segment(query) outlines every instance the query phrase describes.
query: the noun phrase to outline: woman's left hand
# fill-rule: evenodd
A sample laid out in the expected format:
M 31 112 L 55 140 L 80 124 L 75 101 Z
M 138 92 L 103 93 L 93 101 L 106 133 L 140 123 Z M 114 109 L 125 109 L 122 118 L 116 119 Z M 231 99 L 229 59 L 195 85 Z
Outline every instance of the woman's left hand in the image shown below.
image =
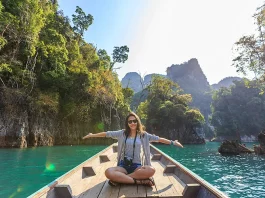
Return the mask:
M 183 145 L 179 142 L 177 141 L 179 140 L 175 140 L 174 142 L 173 140 L 173 144 L 176 146 L 180 146 L 179 147 L 183 148 Z

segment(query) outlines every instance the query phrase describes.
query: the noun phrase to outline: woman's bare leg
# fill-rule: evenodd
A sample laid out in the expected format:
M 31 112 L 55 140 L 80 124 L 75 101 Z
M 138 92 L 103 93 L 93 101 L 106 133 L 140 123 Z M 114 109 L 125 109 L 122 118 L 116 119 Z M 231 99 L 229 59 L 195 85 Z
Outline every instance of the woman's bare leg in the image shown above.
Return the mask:
M 108 168 L 105 172 L 106 177 L 110 180 L 114 182 L 130 184 L 134 184 L 135 183 L 134 179 L 138 180 L 137 183 L 138 184 L 146 184 L 152 186 L 153 184 L 150 180 L 142 181 L 139 180 L 144 180 L 149 178 L 153 176 L 155 172 L 155 170 L 153 167 L 149 166 L 143 166 L 138 168 L 132 173 L 127 175 L 127 171 L 124 168 L 120 167 L 114 167 Z
M 110 167 L 112 168 L 108 168 L 105 172 L 106 177 L 110 180 L 115 182 L 122 183 L 131 184 L 135 183 L 132 177 L 131 177 L 127 175 L 127 171 L 124 168 L 120 167 Z
M 155 169 L 151 166 L 143 166 L 138 168 L 132 173 L 127 175 L 129 176 L 136 179 L 146 179 L 152 177 L 155 173 Z

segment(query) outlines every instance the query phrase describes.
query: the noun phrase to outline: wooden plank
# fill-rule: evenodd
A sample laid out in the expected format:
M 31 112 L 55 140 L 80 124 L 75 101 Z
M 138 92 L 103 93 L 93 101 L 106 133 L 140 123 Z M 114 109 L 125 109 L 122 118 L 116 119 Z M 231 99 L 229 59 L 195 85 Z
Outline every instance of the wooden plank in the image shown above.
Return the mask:
M 137 190 L 138 196 L 139 198 L 144 197 L 146 197 L 146 187 L 142 185 L 137 185 Z
M 202 189 L 205 189 L 205 193 L 206 192 L 212 196 L 220 198 L 227 198 L 229 197 L 215 187 L 213 186 L 209 183 L 187 168 L 180 163 L 175 160 L 167 155 L 163 152 L 151 144 L 150 145 L 150 150 L 152 154 L 159 153 L 166 157 L 169 161 L 168 165 L 171 164 L 175 164 L 176 166 L 176 168 L 174 172 L 184 183 L 188 183 L 191 184 L 196 183 L 200 184 Z M 184 174 L 183 178 L 180 177 Z M 188 180 L 190 181 L 185 181 L 185 179 Z
M 152 160 L 160 160 L 162 156 L 161 154 L 154 154 L 151 159 Z
M 146 197 L 159 197 L 156 186 L 157 185 L 151 187 L 147 186 L 146 187 Z
M 110 161 L 109 156 L 107 155 L 101 155 L 99 156 L 100 160 L 100 163 L 102 163 Z
M 166 173 L 166 174 L 170 180 L 177 192 L 181 195 L 183 195 L 183 192 L 186 184 L 181 181 L 175 174 L 171 173 Z
M 122 184 L 120 188 L 119 194 L 118 197 L 121 198 L 125 198 L 123 197 L 130 198 L 134 198 L 138 197 L 137 186 L 137 185 Z
M 38 191 L 29 196 L 35 198 L 43 197 L 47 197 L 48 194 L 51 194 L 52 190 L 55 185 L 52 184 L 58 184 L 62 185 L 66 184 L 70 186 L 70 188 L 74 191 L 71 193 L 76 192 L 77 195 L 78 194 L 83 191 L 83 189 L 74 184 L 79 184 L 79 186 L 82 186 L 90 181 L 90 177 L 83 179 L 83 181 L 80 181 L 80 174 L 81 176 L 83 171 L 82 167 L 87 166 L 91 166 L 95 167 L 99 165 L 100 163 L 99 156 L 102 154 L 107 154 L 109 155 L 114 152 L 111 149 L 113 145 L 111 145 L 106 148 L 82 163 L 77 166 L 63 175 L 52 182 L 50 183 L 54 186 L 52 188 L 51 185 L 47 185 Z M 77 186 L 77 190 L 75 187 Z
M 201 187 L 201 185 L 199 184 L 187 184 L 184 189 L 183 194 L 184 198 L 190 198 L 197 197 L 198 194 Z
M 96 175 L 94 168 L 91 166 L 87 166 L 89 167 L 83 167 L 83 169 L 82 178 L 83 178 Z
M 130 197 L 146 197 L 146 191 L 145 186 L 141 185 L 120 185 L 117 187 L 113 187 L 108 184 L 108 180 L 107 180 L 98 198 L 105 198 Z
M 69 184 L 72 190 L 72 195 L 75 196 L 82 194 L 82 193 L 87 191 L 88 187 L 89 189 L 91 185 L 91 182 L 98 176 L 97 174 L 99 173 L 100 169 L 104 168 L 105 165 L 108 165 L 106 164 L 102 164 L 102 165 L 97 163 L 98 160 L 94 160 L 89 166 L 95 167 L 94 168 L 94 170 L 96 174 L 97 175 L 86 177 L 83 176 L 83 170 L 82 168 L 77 172 L 70 177 L 67 178 L 59 184 Z
M 119 194 L 120 189 L 120 185 L 113 187 L 108 184 L 108 180 L 106 180 L 106 181 L 102 189 L 102 190 L 99 195 L 98 198 L 117 198 Z
M 166 173 L 163 173 L 164 168 L 163 164 L 159 161 L 153 161 L 152 164 L 153 166 L 156 170 L 156 172 L 154 176 L 155 181 L 157 190 L 157 192 L 159 195 L 159 197 L 175 198 L 183 196 L 178 192 L 177 192 L 167 175 Z
M 113 187 L 108 184 L 108 180 L 107 180 L 98 198 L 105 198 L 130 197 L 146 197 L 146 191 L 145 186 L 141 185 L 121 185 L 114 187 Z
M 57 185 L 56 187 L 55 185 L 54 191 L 55 189 L 56 198 L 62 197 L 67 198 L 72 198 L 70 186 L 68 185 Z
M 165 170 L 164 168 L 164 173 L 173 173 L 176 167 L 176 165 L 166 165 Z
M 98 172 L 96 172 L 96 175 L 92 177 L 91 176 L 91 180 L 87 185 L 85 189 L 88 189 L 86 190 L 77 197 L 84 198 L 94 197 L 98 197 L 106 181 L 105 170 L 110 167 L 113 167 L 116 163 L 114 159 L 116 156 L 116 154 L 114 154 L 110 157 L 111 159 L 111 161 L 103 163 L 102 163 Z
M 108 184 L 108 179 L 106 179 L 106 182 L 105 182 L 103 187 L 98 197 L 99 198 L 117 198 L 119 194 L 120 189 L 120 185 L 113 187 Z M 112 165 L 112 167 L 115 167 L 117 163 L 115 160 Z

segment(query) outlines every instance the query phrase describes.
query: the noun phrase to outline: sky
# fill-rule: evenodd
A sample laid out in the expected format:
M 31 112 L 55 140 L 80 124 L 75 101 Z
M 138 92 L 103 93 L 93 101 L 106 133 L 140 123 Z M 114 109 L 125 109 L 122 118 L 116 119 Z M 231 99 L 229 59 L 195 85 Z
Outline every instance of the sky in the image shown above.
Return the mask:
M 86 14 L 90 14 L 94 17 L 94 21 L 83 36 L 87 43 L 92 43 L 99 49 L 105 49 L 111 56 L 114 46 L 120 46 L 127 45 L 130 50 L 128 60 L 124 63 L 113 66 L 122 68 L 116 70 L 120 80 L 124 77 L 127 72 L 137 72 L 142 76 L 153 73 L 166 74 L 166 69 L 173 64 L 180 64 L 186 62 L 192 58 L 196 57 L 209 83 L 212 84 L 217 83 L 225 77 L 234 76 L 244 77 L 236 72 L 236 68 L 232 66 L 232 60 L 236 55 L 233 50 L 235 47 L 234 43 L 239 40 L 242 36 L 254 34 L 256 30 L 255 21 L 253 17 L 257 8 L 263 4 L 265 0 L 154 0 L 59 0 L 59 9 L 63 10 L 65 15 L 71 19 L 77 6 L 81 7 Z

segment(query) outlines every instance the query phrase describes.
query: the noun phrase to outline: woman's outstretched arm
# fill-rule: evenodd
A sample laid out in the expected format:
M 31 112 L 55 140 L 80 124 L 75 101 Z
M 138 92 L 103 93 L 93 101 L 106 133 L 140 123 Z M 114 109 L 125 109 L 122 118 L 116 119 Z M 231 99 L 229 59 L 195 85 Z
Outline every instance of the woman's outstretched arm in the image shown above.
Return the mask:
M 82 138 L 83 139 L 85 139 L 93 137 L 106 137 L 106 132 L 102 132 L 94 134 L 90 133 Z
M 169 140 L 165 138 L 159 138 L 159 142 L 161 143 L 168 144 L 172 144 L 176 146 L 178 146 L 182 148 L 183 148 L 183 145 L 179 142 L 177 141 L 179 140 L 171 141 L 173 140 Z

